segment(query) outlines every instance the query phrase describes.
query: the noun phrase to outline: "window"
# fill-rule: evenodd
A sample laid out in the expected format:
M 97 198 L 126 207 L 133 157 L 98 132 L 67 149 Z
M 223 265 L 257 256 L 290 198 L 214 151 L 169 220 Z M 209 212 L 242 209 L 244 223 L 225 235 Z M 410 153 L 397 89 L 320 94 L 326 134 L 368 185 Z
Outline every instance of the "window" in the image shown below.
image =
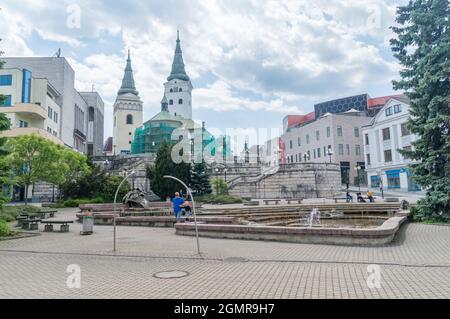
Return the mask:
M 394 170 L 390 171 L 386 171 L 387 178 L 388 184 L 388 188 L 391 189 L 396 188 L 400 188 L 400 171 L 398 170 Z
M 320 132 L 318 129 L 316 132 L 316 140 L 319 141 L 320 139 Z
M 128 114 L 126 120 L 126 124 L 130 124 L 129 125 L 133 124 L 133 116 L 130 114 Z
M 54 112 L 54 122 L 57 123 L 58 123 L 58 113 Z
M 390 116 L 394 114 L 393 113 L 392 107 L 390 107 L 385 110 L 385 114 L 386 116 Z
M 302 153 L 300 153 L 298 154 L 299 158 L 299 162 L 302 162 Z
M 47 132 L 51 133 L 52 131 L 53 130 L 49 127 L 47 127 Z
M 374 175 L 376 176 L 372 176 L 370 177 L 371 183 L 371 188 L 376 188 L 380 187 L 380 180 L 379 176 L 378 176 Z
M 370 154 L 366 154 L 366 163 L 368 166 L 371 165 L 371 159 Z
M 298 162 L 298 154 L 296 154 L 295 157 L 295 161 Z
M 348 144 L 346 144 L 347 155 L 350 155 L 350 145 Z
M 298 146 L 301 146 L 301 137 L 298 137 Z
M 318 148 L 317 150 L 317 154 L 318 158 L 321 158 L 321 148 Z
M 327 137 L 328 139 L 331 135 L 331 127 L 327 127 Z
M 316 149 L 313 150 L 314 159 L 316 159 L 317 154 L 316 153 Z
M 310 151 L 307 151 L 307 160 L 310 160 L 311 159 L 311 155 Z
M 340 137 L 344 136 L 343 135 L 343 131 L 342 126 L 338 126 L 337 129 L 337 135 Z
M 115 127 L 117 123 L 116 122 L 116 117 L 114 117 L 114 125 Z
M 290 149 L 294 148 L 293 147 L 293 143 L 291 139 L 289 145 L 290 145 Z
M 173 93 L 173 89 L 170 89 L 170 93 Z
M 183 104 L 183 99 L 179 99 L 178 104 L 181 104 L 179 105 Z
M 12 106 L 12 99 L 11 95 L 4 95 L 4 99 L 5 98 L 1 103 L 0 106 Z
M 307 134 L 306 137 L 306 143 L 309 144 L 309 134 Z
M 182 92 L 182 88 L 179 88 L 179 92 Z
M 19 126 L 20 128 L 24 128 L 28 127 L 28 122 L 20 120 L 19 121 Z
M 354 136 L 357 138 L 359 138 L 360 134 L 359 129 L 360 128 L 356 127 L 354 129 Z
M 402 136 L 409 136 L 411 133 L 407 126 L 407 123 L 402 123 L 401 126 L 401 132 Z
M 173 105 L 174 103 L 172 99 L 169 101 L 169 105 Z
M 11 86 L 12 84 L 12 75 L 0 75 L 0 86 Z
M 338 147 L 338 154 L 340 155 L 344 155 L 344 146 L 343 144 L 339 144 Z
M 361 146 L 359 145 L 355 145 L 355 154 L 356 156 L 360 156 L 361 154 Z
M 52 119 L 53 117 L 53 111 L 51 107 L 48 107 L 48 118 Z
M 388 128 L 384 128 L 382 131 L 383 141 L 391 140 L 390 139 L 390 129 Z
M 384 152 L 385 162 L 392 162 L 392 151 L 390 150 L 385 150 Z
M 95 111 L 93 107 L 89 107 L 89 112 L 88 110 L 89 117 L 89 121 L 92 122 L 94 121 L 95 113 Z
M 403 147 L 404 152 L 405 151 L 409 151 L 408 152 L 412 151 L 412 147 L 410 146 L 407 146 Z M 409 159 L 411 158 L 407 155 L 403 155 L 403 158 L 405 159 Z
M 369 135 L 367 134 L 365 134 L 365 144 L 368 145 L 369 145 Z
M 30 103 L 31 97 L 31 87 L 32 73 L 29 71 L 25 69 L 23 71 L 22 96 L 22 102 L 25 103 Z
M 290 163 L 291 163 L 295 162 L 293 160 L 293 155 L 291 155 L 290 158 Z
M 394 105 L 394 113 L 396 114 L 401 112 L 402 111 L 402 107 L 401 104 L 396 104 L 398 105 Z

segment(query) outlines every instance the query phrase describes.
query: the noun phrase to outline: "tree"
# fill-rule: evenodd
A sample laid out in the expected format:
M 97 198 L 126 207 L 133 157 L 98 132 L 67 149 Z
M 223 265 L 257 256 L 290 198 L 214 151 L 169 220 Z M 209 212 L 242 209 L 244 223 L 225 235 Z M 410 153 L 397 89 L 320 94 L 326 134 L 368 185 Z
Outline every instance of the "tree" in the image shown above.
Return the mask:
M 6 142 L 6 138 L 0 138 L 0 210 L 2 206 L 2 203 L 7 200 L 3 197 L 3 185 L 7 182 L 9 173 L 9 167 L 6 158 L 7 152 L 5 146 Z M 0 113 L 0 131 L 10 130 L 10 122 L 4 113 Z M 5 96 L 0 95 L 0 105 L 5 100 Z M 4 62 L 0 60 L 0 69 L 2 69 Z M 0 50 L 0 56 L 3 54 Z
M 201 196 L 206 194 L 210 194 L 212 191 L 207 171 L 206 162 L 198 163 L 192 166 L 190 180 L 191 180 L 190 187 L 195 194 Z
M 411 170 L 415 179 L 427 192 L 426 198 L 418 202 L 418 213 L 424 219 L 433 219 L 443 221 L 450 221 L 450 82 L 450 6 L 448 0 L 412 0 L 406 5 L 398 8 L 396 20 L 399 26 L 391 27 L 398 37 L 390 41 L 394 55 L 399 61 L 403 68 L 400 72 L 401 80 L 393 82 L 395 90 L 405 90 L 411 102 L 411 115 L 408 126 L 411 131 L 419 136 L 418 140 L 413 143 L 413 150 L 400 153 L 420 162 L 411 166 Z
M 222 179 L 218 178 L 213 180 L 213 184 L 216 191 L 217 195 L 227 195 L 228 193 L 228 186 L 226 182 Z
M 55 171 L 60 169 L 57 164 L 59 161 L 59 153 L 55 144 L 35 134 L 15 137 L 8 140 L 8 146 L 11 152 L 8 156 L 8 162 L 15 176 L 14 181 L 17 185 L 21 185 L 25 187 L 25 205 L 28 201 L 28 192 L 29 186 L 37 182 L 42 181 L 50 182 L 52 180 L 52 176 L 56 175 Z
M 147 176 L 150 180 L 151 187 L 154 193 L 163 199 L 173 196 L 175 192 L 179 191 L 183 187 L 179 184 L 172 180 L 166 179 L 162 176 L 170 175 L 178 178 L 188 185 L 190 184 L 190 164 L 184 163 L 177 164 L 173 162 L 171 156 L 172 147 L 168 142 L 163 142 L 158 150 L 155 162 L 155 164 L 147 169 Z

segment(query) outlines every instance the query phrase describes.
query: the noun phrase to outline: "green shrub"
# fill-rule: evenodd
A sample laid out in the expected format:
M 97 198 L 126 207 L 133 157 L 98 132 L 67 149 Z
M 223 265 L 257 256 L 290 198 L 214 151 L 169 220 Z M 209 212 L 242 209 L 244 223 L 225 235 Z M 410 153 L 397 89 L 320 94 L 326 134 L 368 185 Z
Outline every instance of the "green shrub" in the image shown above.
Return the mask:
M 9 227 L 6 221 L 2 220 L 0 220 L 0 237 L 6 237 L 10 235 Z
M 15 221 L 16 217 L 21 214 L 27 214 L 32 215 L 36 214 L 40 212 L 44 212 L 46 210 L 39 207 L 31 206 L 27 205 L 27 206 L 22 205 L 20 206 L 4 206 L 0 211 L 0 220 L 3 220 L 7 222 L 11 222 Z
M 74 199 L 66 200 L 64 203 L 64 207 L 78 207 L 79 205 L 90 204 L 103 203 L 105 202 L 103 198 L 101 197 L 94 197 L 96 198 L 88 199 Z
M 232 204 L 243 203 L 243 199 L 239 197 L 237 197 L 230 195 L 219 195 L 209 194 L 211 195 L 207 195 L 196 198 L 195 197 L 196 201 L 201 202 L 208 204 Z

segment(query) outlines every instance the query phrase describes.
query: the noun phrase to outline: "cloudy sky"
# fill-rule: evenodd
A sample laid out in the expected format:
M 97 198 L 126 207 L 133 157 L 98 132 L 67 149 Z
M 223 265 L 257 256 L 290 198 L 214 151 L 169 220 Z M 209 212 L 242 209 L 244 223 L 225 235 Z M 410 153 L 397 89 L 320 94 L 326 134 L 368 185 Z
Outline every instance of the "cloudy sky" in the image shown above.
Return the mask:
M 388 27 L 394 23 L 396 8 L 407 0 L 275 0 L 163 0 L 108 0 L 49 1 L 45 0 L 2 0 L 0 14 L 0 49 L 8 56 L 51 56 L 60 48 L 76 72 L 76 85 L 78 90 L 91 90 L 92 84 L 99 91 L 106 104 L 105 137 L 112 135 L 112 106 L 121 83 L 127 50 L 131 50 L 137 88 L 144 102 L 145 121 L 159 111 L 164 82 L 170 72 L 176 37 L 176 29 L 180 30 L 186 68 L 195 88 L 193 95 L 194 119 L 205 120 L 209 128 L 281 128 L 283 117 L 288 114 L 302 114 L 312 111 L 314 104 L 329 99 L 367 92 L 373 97 L 393 93 L 391 82 L 397 75 L 399 67 L 392 55 L 389 44 L 392 33 Z

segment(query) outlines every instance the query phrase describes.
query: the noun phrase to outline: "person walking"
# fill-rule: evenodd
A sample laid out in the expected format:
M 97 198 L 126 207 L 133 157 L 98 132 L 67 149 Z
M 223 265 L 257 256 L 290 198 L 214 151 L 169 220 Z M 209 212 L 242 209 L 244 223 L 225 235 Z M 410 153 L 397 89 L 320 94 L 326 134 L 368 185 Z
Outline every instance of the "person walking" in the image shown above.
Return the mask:
M 177 192 L 176 191 L 175 196 L 172 200 L 172 205 L 173 211 L 177 221 L 177 224 L 180 220 L 180 219 L 182 211 L 182 206 L 184 203 L 184 199 L 181 197 L 180 196 L 179 192 Z

